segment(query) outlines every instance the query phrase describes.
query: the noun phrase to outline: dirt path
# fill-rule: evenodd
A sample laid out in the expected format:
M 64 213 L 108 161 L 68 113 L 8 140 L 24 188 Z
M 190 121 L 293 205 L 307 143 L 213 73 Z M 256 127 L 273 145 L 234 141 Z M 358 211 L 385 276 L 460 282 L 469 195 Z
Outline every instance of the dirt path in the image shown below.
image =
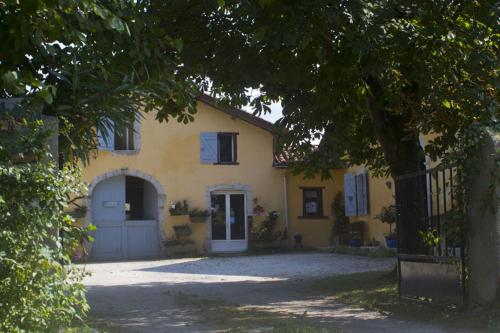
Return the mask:
M 278 327 L 283 327 L 283 332 L 288 331 L 287 327 L 301 327 L 301 332 L 399 332 L 445 332 L 441 328 L 431 325 L 388 318 L 381 314 L 343 305 L 311 288 L 314 279 L 342 274 L 390 269 L 395 262 L 391 259 L 376 259 L 320 253 L 221 258 L 205 258 L 140 262 L 91 264 L 86 267 L 94 274 L 86 280 L 92 317 L 101 319 L 117 327 L 119 332 L 217 332 L 240 331 L 269 332 Z

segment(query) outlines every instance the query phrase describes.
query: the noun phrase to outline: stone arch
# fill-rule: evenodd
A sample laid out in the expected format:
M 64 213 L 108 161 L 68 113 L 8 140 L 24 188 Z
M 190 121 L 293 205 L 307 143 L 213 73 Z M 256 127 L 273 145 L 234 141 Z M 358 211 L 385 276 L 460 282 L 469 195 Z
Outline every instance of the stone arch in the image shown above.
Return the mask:
M 155 177 L 141 171 L 127 168 L 122 168 L 107 172 L 94 178 L 90 183 L 88 187 L 88 194 L 86 198 L 86 204 L 88 211 L 85 218 L 86 225 L 90 224 L 92 219 L 92 195 L 96 186 L 104 180 L 120 175 L 137 177 L 145 180 L 152 184 L 157 193 L 157 207 L 158 231 L 161 253 L 165 253 L 164 243 L 166 239 L 166 234 L 164 224 L 164 209 L 167 195 L 163 187 Z

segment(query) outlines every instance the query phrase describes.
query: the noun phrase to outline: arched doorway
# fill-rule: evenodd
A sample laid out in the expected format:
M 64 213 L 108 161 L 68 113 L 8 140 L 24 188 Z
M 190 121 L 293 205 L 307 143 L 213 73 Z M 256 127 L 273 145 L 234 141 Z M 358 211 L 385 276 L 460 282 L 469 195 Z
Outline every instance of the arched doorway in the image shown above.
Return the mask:
M 163 227 L 162 229 L 164 193 L 158 183 L 153 183 L 136 172 L 127 172 L 123 169 L 121 173 L 111 173 L 100 177 L 93 182 L 90 188 L 89 202 L 90 206 L 90 222 L 95 225 L 96 229 L 93 233 L 94 241 L 90 246 L 90 257 L 94 260 L 126 260 L 156 258 L 162 253 Z

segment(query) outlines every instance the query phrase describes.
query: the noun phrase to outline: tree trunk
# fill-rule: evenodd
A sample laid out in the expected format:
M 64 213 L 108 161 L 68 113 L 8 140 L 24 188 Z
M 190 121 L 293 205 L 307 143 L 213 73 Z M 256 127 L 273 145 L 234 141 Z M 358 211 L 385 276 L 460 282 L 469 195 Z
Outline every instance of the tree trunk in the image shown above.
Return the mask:
M 370 88 L 371 95 L 367 95 L 367 105 L 377 139 L 383 151 L 391 173 L 394 179 L 401 176 L 425 170 L 425 155 L 420 144 L 418 130 L 410 127 L 411 111 L 407 110 L 399 114 L 389 113 L 384 98 L 385 94 L 382 87 L 376 79 L 368 78 L 367 82 Z M 395 184 L 396 198 L 396 206 L 398 210 L 398 220 L 397 227 L 399 252 L 413 254 L 425 252 L 425 247 L 419 234 L 426 212 L 425 207 L 426 193 L 426 186 L 425 175 L 407 178 Z

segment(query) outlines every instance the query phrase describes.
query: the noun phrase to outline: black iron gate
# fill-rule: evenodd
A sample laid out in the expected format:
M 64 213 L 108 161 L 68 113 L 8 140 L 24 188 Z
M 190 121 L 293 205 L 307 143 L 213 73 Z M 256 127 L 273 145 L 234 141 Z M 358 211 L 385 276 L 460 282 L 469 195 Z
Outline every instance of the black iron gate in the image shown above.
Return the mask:
M 398 250 L 398 266 L 399 292 L 401 297 L 421 298 L 460 304 L 464 304 L 466 295 L 466 272 L 465 259 L 464 214 L 460 198 L 464 193 L 456 181 L 459 171 L 456 167 L 440 167 L 398 177 L 395 180 L 397 218 Z

